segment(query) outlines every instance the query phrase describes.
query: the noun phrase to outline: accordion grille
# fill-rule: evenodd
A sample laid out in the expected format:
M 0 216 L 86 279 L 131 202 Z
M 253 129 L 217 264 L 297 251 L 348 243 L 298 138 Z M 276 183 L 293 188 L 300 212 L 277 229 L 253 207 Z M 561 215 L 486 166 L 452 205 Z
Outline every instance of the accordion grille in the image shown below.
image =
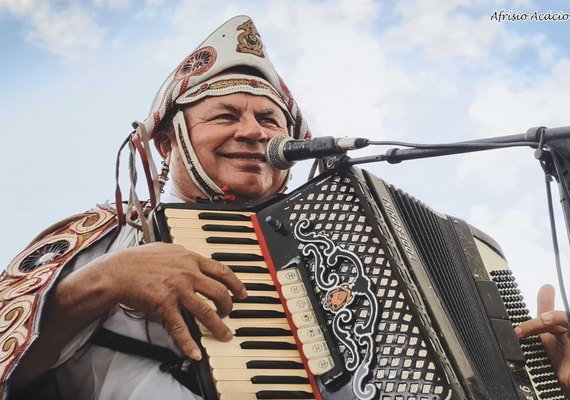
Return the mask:
M 361 256 L 367 276 L 370 276 L 376 287 L 376 295 L 381 304 L 381 311 L 374 340 L 376 347 L 372 352 L 376 355 L 368 382 L 376 386 L 382 400 L 393 400 L 413 398 L 448 399 L 451 391 L 445 375 L 424 336 L 419 322 L 415 316 L 402 290 L 402 284 L 396 271 L 385 251 L 385 244 L 375 234 L 354 187 L 353 182 L 345 178 L 335 176 L 314 186 L 312 190 L 301 193 L 290 203 L 281 204 L 288 226 L 294 226 L 301 220 L 306 219 L 310 221 L 315 232 L 326 232 L 335 243 L 348 250 L 358 252 Z M 345 323 L 342 328 L 348 332 L 353 331 L 356 325 L 367 317 L 366 304 L 355 304 L 354 314 L 356 318 Z M 349 282 L 355 279 L 354 265 L 343 263 L 337 267 L 340 274 Z M 327 303 L 326 292 L 313 285 L 313 289 L 318 300 L 322 304 Z M 346 360 L 351 357 L 346 347 L 339 342 L 336 351 Z M 333 325 L 334 314 L 325 311 L 323 315 L 329 327 Z M 308 268 L 314 271 L 315 267 L 313 260 L 305 259 Z M 297 250 L 301 254 L 305 245 L 299 242 Z M 338 398 L 332 393 L 326 393 L 325 398 Z M 361 358 L 367 356 L 362 348 Z
M 542 345 L 539 337 L 536 335 L 521 340 L 521 346 L 526 359 L 527 368 L 532 382 L 541 399 L 556 400 L 562 400 L 566 398 L 564 394 L 561 390 L 556 375 L 551 366 L 550 361 Z M 491 278 L 497 286 L 505 305 L 508 314 L 514 326 L 531 319 L 530 315 L 514 277 L 510 270 L 496 270 L 490 272 Z

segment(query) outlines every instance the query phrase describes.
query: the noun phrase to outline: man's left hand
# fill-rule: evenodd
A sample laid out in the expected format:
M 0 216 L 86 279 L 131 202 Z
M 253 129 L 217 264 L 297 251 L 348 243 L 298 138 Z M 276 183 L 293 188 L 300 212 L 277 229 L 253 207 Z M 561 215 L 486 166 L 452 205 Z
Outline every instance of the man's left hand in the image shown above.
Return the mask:
M 567 396 L 570 397 L 570 331 L 567 316 L 564 311 L 554 311 L 554 304 L 555 291 L 551 285 L 546 285 L 540 288 L 537 298 L 538 302 L 538 317 L 522 323 L 514 330 L 517 336 L 521 338 L 537 334 L 540 336 L 546 351 L 557 374 L 562 388 Z

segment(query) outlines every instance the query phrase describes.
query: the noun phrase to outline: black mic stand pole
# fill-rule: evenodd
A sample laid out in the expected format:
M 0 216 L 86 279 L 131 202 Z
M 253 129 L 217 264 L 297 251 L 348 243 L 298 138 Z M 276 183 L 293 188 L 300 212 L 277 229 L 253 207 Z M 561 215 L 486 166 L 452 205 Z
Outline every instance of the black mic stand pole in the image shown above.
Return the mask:
M 326 169 L 330 169 L 345 168 L 354 165 L 375 162 L 387 162 L 393 164 L 406 160 L 436 157 L 510 147 L 521 146 L 526 146 L 537 149 L 541 141 L 545 142 L 563 139 L 570 139 L 570 126 L 554 128 L 537 127 L 531 128 L 525 133 L 475 140 L 446 144 L 425 146 L 421 148 L 411 148 L 407 149 L 397 148 L 388 149 L 384 154 L 356 158 L 352 158 L 345 155 L 335 156 L 324 158 Z

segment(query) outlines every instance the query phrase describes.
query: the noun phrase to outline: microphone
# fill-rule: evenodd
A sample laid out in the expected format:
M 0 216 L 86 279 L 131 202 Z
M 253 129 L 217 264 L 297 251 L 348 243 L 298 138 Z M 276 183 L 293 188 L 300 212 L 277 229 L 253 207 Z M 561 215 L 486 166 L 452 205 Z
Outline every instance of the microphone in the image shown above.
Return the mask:
M 276 168 L 284 170 L 292 167 L 296 161 L 323 157 L 342 154 L 349 150 L 358 149 L 368 146 L 370 140 L 363 138 L 350 138 L 346 137 L 340 138 L 336 138 L 329 136 L 315 138 L 311 140 L 296 140 L 288 136 L 277 136 L 269 140 L 266 151 L 266 158 L 269 163 Z

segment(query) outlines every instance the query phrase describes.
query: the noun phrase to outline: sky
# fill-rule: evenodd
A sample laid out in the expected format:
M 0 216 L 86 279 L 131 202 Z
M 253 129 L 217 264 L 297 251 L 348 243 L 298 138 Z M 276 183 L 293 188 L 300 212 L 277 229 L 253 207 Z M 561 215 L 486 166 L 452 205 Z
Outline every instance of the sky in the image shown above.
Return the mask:
M 252 17 L 274 64 L 294 95 L 315 136 L 346 136 L 425 143 L 442 143 L 522 133 L 534 126 L 560 127 L 570 125 L 570 4 L 562 0 L 420 0 L 398 1 L 348 0 L 247 1 L 185 0 L 0 0 L 0 126 L 1 132 L 0 165 L 4 178 L 0 190 L 5 200 L 0 212 L 0 265 L 6 266 L 42 229 L 63 218 L 113 199 L 115 154 L 121 142 L 131 132 L 131 122 L 145 120 L 154 95 L 168 74 L 218 26 L 235 15 L 245 14 Z M 408 192 L 436 210 L 463 219 L 492 236 L 503 249 L 531 310 L 535 310 L 535 294 L 543 283 L 557 284 L 549 227 L 543 173 L 530 148 L 516 148 L 392 164 L 381 163 L 362 166 L 374 174 Z M 553 189 L 564 271 L 569 268 L 568 241 L 558 203 L 558 189 Z M 294 168 L 292 187 L 300 186 L 308 176 L 308 163 L 301 163 Z M 386 152 L 387 148 L 369 148 L 349 154 L 354 157 Z

